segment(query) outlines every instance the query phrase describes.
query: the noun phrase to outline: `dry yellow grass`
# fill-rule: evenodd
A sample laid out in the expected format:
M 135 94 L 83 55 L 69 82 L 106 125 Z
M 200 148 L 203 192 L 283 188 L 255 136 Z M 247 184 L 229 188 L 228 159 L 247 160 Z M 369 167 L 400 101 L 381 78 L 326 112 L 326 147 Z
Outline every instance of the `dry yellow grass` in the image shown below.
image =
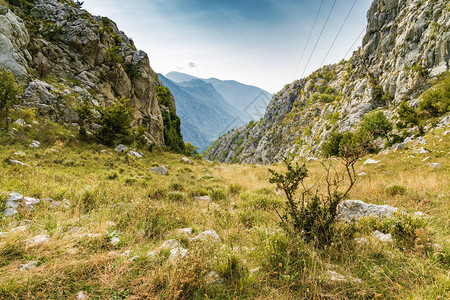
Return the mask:
M 382 244 L 365 231 L 355 233 L 368 238 L 368 244 L 359 246 L 343 237 L 348 228 L 343 225 L 342 237 L 325 250 L 319 250 L 287 236 L 280 230 L 277 214 L 269 206 L 283 204 L 283 195 L 277 195 L 268 180 L 270 167 L 282 172 L 283 166 L 228 165 L 195 160 L 193 165 L 182 163 L 181 156 L 158 151 L 146 152 L 143 159 L 134 159 L 97 145 L 87 145 L 71 140 L 53 141 L 39 149 L 29 149 L 27 139 L 0 145 L 0 204 L 12 191 L 41 199 L 49 197 L 56 201 L 70 200 L 70 206 L 53 208 L 51 202 L 37 204 L 33 212 L 24 211 L 17 217 L 0 219 L 0 232 L 8 232 L 0 241 L 0 299 L 73 299 L 80 290 L 93 298 L 106 299 L 234 299 L 241 298 L 264 299 L 335 299 L 358 298 L 432 299 L 449 297 L 450 283 L 448 276 L 449 238 L 449 172 L 448 161 L 449 138 L 438 131 L 425 137 L 432 152 L 409 158 L 411 150 L 374 156 L 381 163 L 363 166 L 365 159 L 357 163 L 357 170 L 368 174 L 360 177 L 349 197 L 371 203 L 393 205 L 407 212 L 423 211 L 427 216 L 426 235 L 444 248 L 439 252 Z M 153 258 L 147 257 L 147 253 L 171 238 L 177 238 L 191 253 L 181 264 L 172 265 L 167 262 L 168 252 Z M 196 233 L 214 228 L 222 242 L 194 242 L 176 230 L 191 226 Z M 324 171 L 319 162 L 306 163 L 310 173 L 307 183 L 322 182 Z M 42 246 L 27 247 L 24 241 L 39 234 L 48 234 L 52 239 Z M 348 277 L 361 278 L 361 283 L 331 281 L 326 273 L 331 270 Z M 204 276 L 215 269 L 221 270 L 222 282 L 208 285 Z M 156 165 L 169 165 L 169 177 L 151 174 L 148 169 Z M 396 195 L 389 194 L 385 188 L 394 184 L 404 187 L 407 191 Z M 19 271 L 18 266 L 29 261 L 36 261 L 40 264 L 34 269 Z M 115 246 L 109 243 L 114 230 L 122 242 Z M 7 163 L 10 158 L 19 159 L 29 166 L 19 166 Z M 11 229 L 21 225 L 27 226 L 24 232 L 9 233 Z M 433 169 L 427 165 L 428 161 L 441 163 L 443 168 Z M 198 201 L 195 196 L 209 194 L 212 201 Z M 27 154 L 23 158 L 13 154 L 20 150 Z M 361 230 L 371 225 L 360 223 Z M 131 251 L 130 256 L 121 256 L 127 250 Z M 140 258 L 134 262 L 129 259 L 136 255 Z M 88 238 L 88 233 L 100 235 Z M 339 171 L 339 162 L 333 161 Z M 259 266 L 259 271 L 249 272 Z M 59 152 L 49 151 L 51 147 Z

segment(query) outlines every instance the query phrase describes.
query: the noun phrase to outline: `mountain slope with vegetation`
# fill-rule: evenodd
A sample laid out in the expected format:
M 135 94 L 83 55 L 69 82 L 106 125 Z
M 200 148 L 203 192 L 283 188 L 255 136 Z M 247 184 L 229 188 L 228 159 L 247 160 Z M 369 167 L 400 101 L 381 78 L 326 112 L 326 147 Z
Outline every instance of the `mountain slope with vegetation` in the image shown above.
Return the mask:
M 92 110 L 103 105 L 108 106 L 125 97 L 133 108 L 132 117 L 134 127 L 139 126 L 146 129 L 142 132 L 149 144 L 173 147 L 165 141 L 165 131 L 177 126 L 163 111 L 175 110 L 174 102 L 160 105 L 157 98 L 157 87 L 161 85 L 155 78 L 155 74 L 150 66 L 147 54 L 136 49 L 132 40 L 117 28 L 116 24 L 107 18 L 92 15 L 82 9 L 72 1 L 43 1 L 39 0 L 15 1 L 0 2 L 0 64 L 13 73 L 23 84 L 24 93 L 21 104 L 27 107 L 33 107 L 41 114 L 50 116 L 53 120 L 63 123 L 78 125 L 82 122 L 87 132 L 95 132 L 99 126 L 97 120 L 98 112 L 94 112 L 92 120 L 81 120 L 78 111 L 84 106 L 90 106 Z
M 429 130 L 440 121 L 442 127 L 448 124 L 449 101 L 448 96 L 448 73 L 450 53 L 450 4 L 443 0 L 415 1 L 396 1 L 375 0 L 367 14 L 368 24 L 362 47 L 354 53 L 350 60 L 323 67 L 312 74 L 307 78 L 298 80 L 288 85 L 273 98 L 267 109 L 264 117 L 260 122 L 250 124 L 224 135 L 204 154 L 206 158 L 225 162 L 268 163 L 279 161 L 287 155 L 306 157 L 319 155 L 323 145 L 333 134 L 356 130 L 363 118 L 382 112 L 392 125 L 392 130 L 384 134 L 378 142 L 380 147 L 402 143 L 405 139 Z M 400 106 L 419 115 L 420 122 L 405 121 L 405 114 L 398 110 Z M 425 99 L 433 90 L 435 85 L 445 87 L 439 88 L 443 94 L 440 100 Z M 430 91 L 421 97 L 421 94 L 431 87 Z M 435 107 L 434 112 L 430 112 L 430 105 Z
M 181 131 L 185 141 L 199 147 L 199 151 L 202 152 L 212 144 L 214 140 L 226 131 L 235 120 L 238 117 L 243 115 L 240 111 L 229 105 L 211 84 L 199 79 L 194 79 L 187 82 L 176 83 L 159 74 L 159 77 L 164 86 L 168 87 L 176 99 L 176 105 L 181 121 Z
M 199 147 L 201 153 L 207 148 L 221 135 L 225 132 L 243 125 L 250 121 L 256 121 L 260 119 L 272 96 L 271 94 L 259 88 L 230 80 L 225 81 L 214 78 L 206 79 L 201 79 L 193 76 L 178 72 L 170 72 L 165 76 L 159 75 L 165 86 L 169 87 L 177 100 L 177 105 L 182 123 L 182 133 L 185 140 Z

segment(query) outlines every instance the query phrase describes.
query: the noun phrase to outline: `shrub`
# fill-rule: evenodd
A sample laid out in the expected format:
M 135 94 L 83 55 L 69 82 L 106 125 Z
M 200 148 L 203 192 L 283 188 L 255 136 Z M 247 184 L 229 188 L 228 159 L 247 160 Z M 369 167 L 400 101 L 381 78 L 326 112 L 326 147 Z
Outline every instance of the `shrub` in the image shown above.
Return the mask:
M 386 137 L 388 132 L 392 131 L 392 125 L 386 117 L 383 112 L 379 111 L 377 112 L 372 112 L 365 115 L 362 120 L 360 128 L 359 134 L 365 135 L 369 134 L 373 136 L 373 138 L 382 137 Z
M 189 142 L 186 142 L 185 147 L 185 155 L 187 155 L 193 158 L 201 159 L 201 155 L 198 152 L 199 147 L 197 147 L 193 145 Z
M 232 282 L 238 282 L 247 276 L 248 272 L 247 268 L 245 266 L 242 262 L 237 256 L 233 254 L 228 253 L 223 257 L 219 258 L 218 262 L 216 262 L 215 267 L 217 273 L 229 283 Z
M 238 184 L 230 184 L 228 187 L 228 193 L 231 195 L 237 195 L 241 192 L 242 188 L 242 185 Z
M 397 111 L 400 119 L 404 122 L 406 126 L 415 126 L 419 124 L 419 116 L 415 109 L 408 105 L 406 101 L 402 101 Z
M 169 189 L 175 191 L 180 191 L 184 190 L 184 188 L 183 184 L 179 183 L 172 183 L 171 185 L 170 183 Z
M 226 200 L 226 195 L 223 189 L 219 188 L 217 189 L 213 189 L 210 193 L 211 198 L 213 201 L 217 201 L 217 202 L 221 201 Z
M 418 109 L 419 112 L 427 117 L 437 117 L 443 115 L 449 111 L 450 103 L 450 74 L 448 71 L 441 80 L 436 85 L 424 92 L 421 96 L 421 101 L 419 102 Z
M 97 139 L 102 143 L 106 145 L 111 146 L 116 140 L 125 138 L 130 136 L 131 132 L 130 132 L 133 115 L 133 109 L 130 105 L 128 99 L 121 97 L 116 100 L 116 102 L 108 106 L 102 105 L 96 108 L 100 114 L 100 119 L 99 117 L 98 122 L 101 126 L 96 134 Z
M 163 111 L 162 113 L 164 125 L 164 138 L 165 144 L 168 149 L 177 153 L 185 153 L 185 144 L 182 138 L 181 131 L 181 123 L 180 118 L 176 115 L 175 111 Z
M 183 193 L 179 192 L 169 192 L 167 195 L 167 199 L 172 202 L 180 202 L 184 201 L 185 197 Z
M 20 84 L 16 84 L 16 80 L 13 74 L 7 71 L 2 67 L 0 70 L 0 114 L 5 122 L 5 127 L 8 131 L 9 127 L 9 111 L 12 106 L 20 102 L 20 98 L 19 100 L 18 95 L 22 93 L 22 87 Z
M 400 195 L 405 195 L 407 190 L 407 188 L 403 186 L 394 184 L 394 185 L 389 186 L 385 188 L 386 195 L 387 194 L 391 196 Z

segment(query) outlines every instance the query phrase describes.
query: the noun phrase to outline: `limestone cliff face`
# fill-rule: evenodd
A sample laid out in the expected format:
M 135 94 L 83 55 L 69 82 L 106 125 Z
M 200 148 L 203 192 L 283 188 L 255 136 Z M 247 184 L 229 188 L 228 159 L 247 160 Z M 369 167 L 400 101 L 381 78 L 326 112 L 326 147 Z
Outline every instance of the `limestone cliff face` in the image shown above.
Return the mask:
M 204 154 L 206 158 L 225 162 L 270 163 L 279 161 L 287 154 L 302 156 L 316 156 L 323 143 L 333 131 L 342 132 L 355 129 L 365 114 L 374 110 L 382 110 L 389 119 L 395 121 L 398 104 L 406 98 L 411 106 L 417 106 L 419 95 L 434 83 L 438 75 L 448 71 L 450 54 L 450 3 L 445 0 L 414 1 L 410 0 L 374 0 L 367 14 L 368 24 L 361 48 L 355 52 L 350 60 L 321 68 L 307 78 L 295 81 L 274 96 L 262 120 L 255 124 L 250 124 L 224 135 Z
M 132 40 L 119 30 L 114 22 L 108 19 L 92 15 L 76 6 L 73 1 L 37 0 L 33 1 L 23 1 L 22 7 L 12 6 L 8 9 L 0 4 L 0 64 L 25 82 L 25 93 L 23 98 L 26 105 L 36 107 L 42 112 L 51 116 L 54 120 L 73 124 L 78 118 L 73 108 L 81 101 L 90 101 L 94 104 L 107 103 L 121 96 L 130 99 L 135 109 L 134 116 L 135 124 L 147 128 L 149 140 L 158 145 L 164 145 L 163 120 L 156 92 L 157 81 L 146 53 L 135 48 Z

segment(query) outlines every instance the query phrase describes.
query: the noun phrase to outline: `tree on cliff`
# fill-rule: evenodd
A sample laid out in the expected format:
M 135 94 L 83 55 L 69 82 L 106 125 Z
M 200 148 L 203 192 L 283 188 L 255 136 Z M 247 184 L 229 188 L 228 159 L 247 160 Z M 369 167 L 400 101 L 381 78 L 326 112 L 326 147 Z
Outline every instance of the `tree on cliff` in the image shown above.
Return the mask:
M 16 80 L 14 76 L 11 72 L 6 71 L 4 68 L 0 68 L 0 113 L 1 119 L 5 119 L 5 127 L 8 131 L 9 127 L 9 112 L 12 105 L 18 104 L 19 100 L 18 95 L 22 93 L 22 85 L 16 84 Z

